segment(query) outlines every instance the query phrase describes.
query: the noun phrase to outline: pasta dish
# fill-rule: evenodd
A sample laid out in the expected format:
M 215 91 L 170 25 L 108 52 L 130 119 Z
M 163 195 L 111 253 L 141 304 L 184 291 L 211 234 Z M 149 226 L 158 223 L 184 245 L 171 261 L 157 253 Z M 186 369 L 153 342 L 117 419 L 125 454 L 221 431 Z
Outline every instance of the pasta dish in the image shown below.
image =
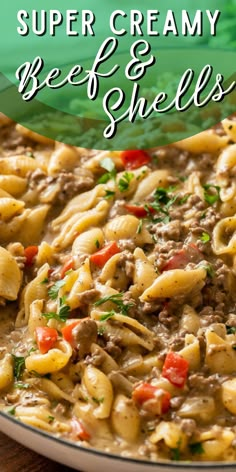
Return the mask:
M 232 116 L 211 129 L 177 143 L 148 151 L 136 150 L 118 152 L 88 150 L 55 142 L 13 123 L 1 115 L 0 199 L 0 409 L 22 422 L 81 445 L 140 459 L 167 460 L 227 461 L 236 459 L 236 151 L 236 120 Z

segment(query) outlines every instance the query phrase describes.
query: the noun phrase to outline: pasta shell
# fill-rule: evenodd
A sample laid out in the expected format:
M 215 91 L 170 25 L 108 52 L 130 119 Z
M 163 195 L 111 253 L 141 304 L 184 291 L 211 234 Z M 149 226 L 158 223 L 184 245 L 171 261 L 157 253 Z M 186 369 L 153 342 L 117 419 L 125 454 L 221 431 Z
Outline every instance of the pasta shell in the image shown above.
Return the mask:
M 42 168 L 39 163 L 35 161 L 36 160 L 32 158 L 24 155 L 16 155 L 18 156 L 13 156 L 6 158 L 0 158 L 0 174 L 13 174 L 20 177 L 24 177 L 26 176 L 28 172 L 32 172 L 38 168 Z
M 62 170 L 72 170 L 79 161 L 79 156 L 75 148 L 72 147 L 67 145 L 61 145 L 52 153 L 50 161 L 48 167 L 48 175 L 55 175 Z
M 22 280 L 22 274 L 15 260 L 11 254 L 4 248 L 0 247 L 0 296 L 8 300 L 16 300 L 18 295 Z
M 130 215 L 123 215 L 118 217 L 117 217 L 106 224 L 104 231 L 105 237 L 108 241 L 113 240 L 118 241 L 124 239 L 133 239 L 136 243 L 136 244 L 141 246 L 147 244 L 154 243 L 151 237 L 144 224 L 139 234 L 138 230 L 140 222 L 139 219 L 134 216 Z
M 90 365 L 88 365 L 85 369 L 83 377 L 83 381 L 88 392 L 90 396 L 100 402 L 99 406 L 95 409 L 93 413 L 95 417 L 100 419 L 104 419 L 109 417 L 113 400 L 113 390 L 111 382 L 105 374 L 98 369 Z
M 77 237 L 73 243 L 72 248 L 72 254 L 74 255 L 85 254 L 89 255 L 95 252 L 104 245 L 104 240 L 105 242 L 103 231 L 99 228 L 93 228 L 89 230 L 82 233 Z
M 138 202 L 142 201 L 149 195 L 158 187 L 165 187 L 167 184 L 167 180 L 169 173 L 167 170 L 157 170 L 152 172 L 139 183 L 137 190 L 134 195 L 132 201 L 134 202 Z
M 140 418 L 139 413 L 136 407 L 132 401 L 124 395 L 120 394 L 116 396 L 112 409 L 111 418 L 112 426 L 116 434 L 123 439 L 128 442 L 132 442 L 136 441 L 140 431 Z
M 17 200 L 13 198 L 0 198 L 0 217 L 3 221 L 7 221 L 13 217 L 17 214 L 19 214 L 23 208 L 24 208 L 25 204 L 23 201 Z
M 4 190 L 14 197 L 17 197 L 21 195 L 26 190 L 27 186 L 27 180 L 24 178 L 13 175 L 0 175 L 0 187 L 3 191 Z
M 172 270 L 167 271 L 157 277 L 152 286 L 145 290 L 139 300 L 147 302 L 159 298 L 169 298 L 177 296 L 183 294 L 187 294 L 197 287 L 203 287 L 206 276 L 206 270 L 202 268 L 191 270 L 184 270 L 180 269 Z

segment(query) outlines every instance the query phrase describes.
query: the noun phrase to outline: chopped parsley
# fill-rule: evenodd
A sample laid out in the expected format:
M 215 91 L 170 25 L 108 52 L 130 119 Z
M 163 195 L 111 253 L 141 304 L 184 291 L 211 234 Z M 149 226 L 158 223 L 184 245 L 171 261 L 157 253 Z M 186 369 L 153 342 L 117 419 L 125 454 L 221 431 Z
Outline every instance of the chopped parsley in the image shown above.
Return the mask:
M 108 171 L 99 178 L 98 183 L 107 183 L 109 180 L 114 179 L 115 179 L 117 171 L 116 173 L 116 170 L 115 165 L 112 159 L 108 157 L 106 158 L 105 158 L 100 162 L 100 166 L 104 169 Z
M 43 279 L 40 283 L 41 284 L 45 284 L 49 282 L 49 279 L 47 277 Z
M 196 454 L 200 454 L 204 453 L 204 449 L 201 442 L 196 442 L 198 443 L 194 443 L 189 445 L 190 451 L 193 455 Z
M 52 300 L 55 300 L 57 298 L 60 288 L 64 286 L 66 282 L 64 279 L 58 281 L 50 288 L 48 292 L 49 296 Z
M 34 159 L 35 159 L 35 157 L 32 151 L 26 151 L 25 155 L 28 157 L 30 157 Z
M 204 232 L 203 232 L 200 238 L 201 241 L 205 244 L 210 241 L 210 235 L 208 233 Z
M 175 186 L 171 186 L 167 188 L 159 187 L 155 190 L 154 195 L 154 201 L 148 205 L 144 207 L 148 214 L 151 218 L 154 223 L 162 222 L 165 224 L 169 222 L 170 220 L 169 210 L 170 208 L 175 202 L 178 198 L 178 194 L 174 195 L 175 196 L 170 195 L 176 188 Z M 163 217 L 155 218 L 152 214 L 150 208 L 166 216 Z
M 213 278 L 215 276 L 215 272 L 211 264 L 209 264 L 205 265 L 199 266 L 205 269 L 207 273 L 207 275 L 211 278 Z
M 143 226 L 143 220 L 141 219 L 138 225 L 136 233 L 139 234 L 141 233 Z
M 97 240 L 96 239 L 95 244 L 96 248 L 99 249 L 100 245 L 99 241 Z
M 100 320 L 101 321 L 106 321 L 112 317 L 116 314 L 114 310 L 111 310 L 113 311 L 108 312 L 105 314 L 101 315 Z
M 227 334 L 236 334 L 236 327 L 230 326 L 226 325 L 226 330 Z
M 103 336 L 103 335 L 106 331 L 106 330 L 105 326 L 98 326 L 98 327 L 97 331 L 99 336 Z
M 25 368 L 25 357 L 17 356 L 16 357 L 13 353 L 12 355 L 14 364 L 13 368 L 14 376 L 17 379 L 15 380 L 19 380 L 21 377 Z
M 110 190 L 105 190 L 106 194 L 105 194 L 104 198 L 108 200 L 109 199 L 113 198 L 113 197 L 115 194 L 115 192 Z
M 220 200 L 220 187 L 212 184 L 205 184 L 204 186 L 203 184 L 204 192 L 204 198 L 206 202 L 210 205 L 212 205 L 216 202 Z
M 23 389 L 27 389 L 31 386 L 30 385 L 29 383 L 17 382 L 14 384 L 14 388 Z
M 52 423 L 54 421 L 55 417 L 50 415 L 48 417 L 49 423 Z
M 179 461 L 180 459 L 180 451 L 181 441 L 182 443 L 181 439 L 179 439 L 176 445 L 178 447 L 174 448 L 171 448 L 171 450 L 172 460 Z
M 59 299 L 59 311 L 58 313 L 52 312 L 46 313 L 42 313 L 42 317 L 43 315 L 47 320 L 54 319 L 55 319 L 60 322 L 66 322 L 66 321 L 68 318 L 70 311 L 70 307 L 66 304 L 65 303 L 66 297 L 63 297 Z
M 129 189 L 129 185 L 134 176 L 135 175 L 131 172 L 125 172 L 119 180 L 118 183 L 118 187 L 120 191 L 120 192 L 124 192 Z
M 178 204 L 180 205 L 184 205 L 182 204 L 186 203 L 190 196 L 190 194 L 187 194 L 185 195 L 181 198 L 178 200 Z
M 100 404 L 104 402 L 104 397 L 99 398 L 93 397 L 92 398 L 92 399 L 95 403 Z
M 121 314 L 127 316 L 128 314 L 129 309 L 133 306 L 133 303 L 124 303 L 122 299 L 123 295 L 123 293 L 117 293 L 117 294 L 106 296 L 94 303 L 95 306 L 99 306 L 108 301 L 114 303 L 120 310 Z M 111 316 L 111 313 L 109 317 L 114 316 L 115 312 L 111 311 L 112 315 Z
M 15 406 L 13 407 L 6 411 L 11 415 L 14 416 L 16 411 L 16 407 Z

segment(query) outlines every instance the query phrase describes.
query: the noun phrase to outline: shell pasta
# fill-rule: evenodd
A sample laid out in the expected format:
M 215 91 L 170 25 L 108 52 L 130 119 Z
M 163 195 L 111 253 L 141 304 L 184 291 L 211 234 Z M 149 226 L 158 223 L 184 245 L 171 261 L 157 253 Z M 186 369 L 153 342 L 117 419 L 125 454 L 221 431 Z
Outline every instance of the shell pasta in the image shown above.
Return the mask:
M 232 116 L 210 130 L 172 145 L 147 151 L 137 150 L 117 152 L 88 150 L 54 142 L 7 120 L 1 121 L 0 192 L 0 410 L 14 416 L 17 420 L 69 441 L 128 457 L 153 461 L 223 461 L 236 460 L 236 143 L 236 118 Z

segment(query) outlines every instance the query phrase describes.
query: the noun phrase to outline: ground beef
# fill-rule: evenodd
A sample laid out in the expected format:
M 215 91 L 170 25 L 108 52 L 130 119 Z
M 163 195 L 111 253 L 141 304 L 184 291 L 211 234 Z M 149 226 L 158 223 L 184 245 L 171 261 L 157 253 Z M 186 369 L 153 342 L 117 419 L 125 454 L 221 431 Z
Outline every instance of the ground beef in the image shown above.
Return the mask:
M 197 426 L 195 420 L 191 419 L 181 419 L 180 421 L 180 425 L 182 430 L 186 435 L 190 437 L 196 432 L 196 428 Z
M 96 289 L 92 288 L 94 289 L 87 290 L 78 295 L 78 297 L 82 305 L 87 305 L 94 302 L 95 299 L 100 296 L 100 291 Z
M 119 244 L 119 247 L 121 250 L 122 251 L 126 250 L 132 252 L 135 250 L 136 246 L 135 242 L 131 239 L 122 239 L 124 240 L 120 240 L 118 244 Z
M 93 174 L 89 171 L 85 169 L 81 169 L 79 173 L 75 174 L 70 172 L 63 171 L 59 173 L 56 177 L 47 176 L 41 169 L 36 169 L 29 177 L 29 188 L 35 191 L 35 188 L 40 195 L 45 190 L 51 185 L 58 184 L 58 191 L 55 197 L 55 202 L 63 203 L 70 199 L 77 194 L 85 191 L 91 189 L 94 183 L 94 178 Z
M 112 207 L 110 211 L 109 216 L 111 219 L 116 217 L 119 216 L 126 214 L 127 212 L 124 206 L 125 204 L 125 200 L 117 200 Z
M 179 241 L 181 234 L 181 222 L 178 220 L 174 220 L 166 224 L 158 223 L 156 225 L 156 237 L 158 238 L 162 237 L 164 240 L 171 241 L 169 240 Z
M 83 320 L 72 330 L 72 334 L 78 350 L 79 355 L 80 359 L 90 352 L 91 345 L 92 343 L 96 343 L 97 339 L 97 325 L 95 321 L 91 319 L 87 318 Z
M 219 374 L 215 374 L 208 376 L 206 376 L 202 373 L 195 373 L 191 375 L 190 375 L 188 379 L 188 385 L 191 391 L 191 395 L 197 394 L 199 393 L 201 394 L 206 392 L 210 395 L 212 395 L 216 393 L 221 387 Z

